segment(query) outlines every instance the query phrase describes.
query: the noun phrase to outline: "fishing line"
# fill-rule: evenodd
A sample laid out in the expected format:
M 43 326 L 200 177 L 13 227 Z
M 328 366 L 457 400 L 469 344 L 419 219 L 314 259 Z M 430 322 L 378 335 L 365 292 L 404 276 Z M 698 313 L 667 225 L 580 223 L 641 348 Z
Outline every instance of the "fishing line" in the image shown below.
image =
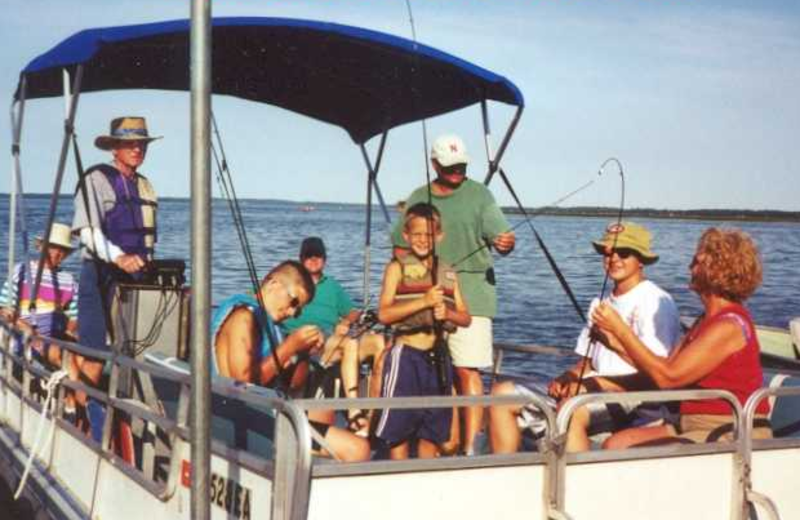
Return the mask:
M 598 171 L 598 175 L 602 174 L 606 165 L 613 161 L 617 166 L 619 171 L 621 186 L 621 197 L 616 226 L 618 230 L 621 224 L 624 210 L 625 200 L 625 178 L 623 168 L 621 162 L 614 157 L 610 157 L 603 162 Z M 575 390 L 575 395 L 578 395 L 584 378 L 586 366 L 588 365 L 593 355 L 596 344 L 598 340 L 597 335 L 590 333 L 589 344 L 585 356 L 583 356 L 583 361 Z M 598 301 L 602 302 L 606 291 L 609 278 L 609 269 L 605 269 L 605 273 Z M 619 236 L 619 233 L 614 233 L 614 238 L 611 247 L 612 252 L 616 247 Z
M 529 218 L 534 218 L 545 213 L 554 208 L 558 207 L 558 205 L 592 185 L 597 179 L 593 179 L 565 195 L 547 205 L 541 207 L 537 210 L 529 214 Z M 471 257 L 483 250 L 491 247 L 491 243 L 485 242 L 485 243 L 473 251 L 464 256 L 453 264 L 453 269 Z M 522 220 L 504 232 L 514 231 L 518 228 L 526 224 L 526 220 Z
M 581 320 L 586 323 L 586 317 L 572 290 L 541 237 L 531 221 L 531 219 L 520 200 L 502 168 L 498 167 L 498 173 L 514 199 L 525 220 L 532 232 L 538 244 L 542 250 L 550 266 Z

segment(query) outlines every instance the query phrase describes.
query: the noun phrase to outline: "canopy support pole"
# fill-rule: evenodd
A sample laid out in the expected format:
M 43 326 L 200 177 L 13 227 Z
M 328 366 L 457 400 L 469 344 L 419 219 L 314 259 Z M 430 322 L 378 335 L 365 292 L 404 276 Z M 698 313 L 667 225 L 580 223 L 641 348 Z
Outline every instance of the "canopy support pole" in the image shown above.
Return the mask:
M 371 231 L 372 209 L 372 194 L 374 185 L 381 205 L 388 222 L 391 223 L 385 204 L 379 190 L 377 189 L 376 178 L 381 163 L 387 137 L 388 131 L 382 133 L 374 167 L 373 167 L 365 146 L 362 142 L 359 146 L 367 168 L 368 175 L 367 184 L 366 219 L 364 257 L 363 290 L 363 307 L 367 309 L 370 299 L 370 273 L 371 251 Z
M 483 184 L 488 186 L 499 167 L 500 160 L 504 154 L 512 136 L 522 115 L 523 107 L 519 106 L 516 111 L 514 116 L 494 157 L 489 159 L 489 170 Z M 487 155 L 490 153 L 488 141 L 489 137 L 488 122 L 488 112 L 485 98 L 482 102 L 482 110 L 484 123 L 485 137 L 487 141 Z
M 71 139 L 74 132 L 74 123 L 80 94 L 83 75 L 83 65 L 77 65 L 75 72 L 71 92 L 69 92 L 68 71 L 64 68 L 65 78 L 65 97 L 68 99 L 64 124 L 64 134 L 56 174 L 56 178 L 50 202 L 49 210 L 45 228 L 42 237 L 41 250 L 35 280 L 32 287 L 30 300 L 32 309 L 38 296 L 50 235 L 57 208 L 58 200 L 61 190 L 61 186 Z
M 26 80 L 24 76 L 20 79 L 20 99 L 12 102 L 10 113 L 12 136 L 12 145 L 11 149 L 12 159 L 12 172 L 9 214 L 9 232 L 7 278 L 10 284 L 13 277 L 14 267 L 16 262 L 15 253 L 17 218 L 17 211 L 19 211 L 20 219 L 20 226 L 22 233 L 22 244 L 24 253 L 28 250 L 28 236 L 25 218 L 24 197 L 20 197 L 23 192 L 20 156 L 21 152 L 20 143 L 25 103 L 26 85 Z
M 191 518 L 198 520 L 208 520 L 210 516 L 210 443 L 211 393 L 208 342 L 210 328 L 211 232 L 211 183 L 210 132 L 212 48 L 211 19 L 211 2 L 207 0 L 192 0 L 190 37 L 191 133 L 191 265 L 192 272 L 191 325 L 191 340 L 192 394 L 190 419 L 192 468 L 191 475 Z

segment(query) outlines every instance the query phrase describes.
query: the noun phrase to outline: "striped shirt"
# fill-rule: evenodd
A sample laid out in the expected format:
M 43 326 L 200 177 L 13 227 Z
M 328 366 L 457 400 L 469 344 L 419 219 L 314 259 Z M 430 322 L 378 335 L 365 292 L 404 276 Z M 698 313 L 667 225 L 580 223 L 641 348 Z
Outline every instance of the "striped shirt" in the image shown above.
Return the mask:
M 0 306 L 12 308 L 18 311 L 20 317 L 37 328 L 38 333 L 48 336 L 59 336 L 63 334 L 69 321 L 77 318 L 77 308 L 78 286 L 71 273 L 59 270 L 54 272 L 47 268 L 43 270 L 41 281 L 36 300 L 35 315 L 31 314 L 30 303 L 32 284 L 37 271 L 38 261 L 30 261 L 30 270 L 23 269 L 23 263 L 19 263 L 15 267 L 12 280 L 4 283 L 0 296 Z

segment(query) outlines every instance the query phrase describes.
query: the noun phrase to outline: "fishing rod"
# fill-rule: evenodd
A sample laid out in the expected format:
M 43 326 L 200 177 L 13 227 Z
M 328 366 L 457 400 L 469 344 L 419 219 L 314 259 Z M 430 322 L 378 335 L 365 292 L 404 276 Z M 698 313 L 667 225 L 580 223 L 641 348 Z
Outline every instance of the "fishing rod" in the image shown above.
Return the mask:
M 549 204 L 541 207 L 540 209 L 529 214 L 529 218 L 534 218 L 545 213 L 549 210 L 556 207 L 563 202 L 568 199 L 594 184 L 597 179 L 593 179 Z M 483 250 L 491 248 L 491 243 L 485 241 L 485 243 L 455 262 L 452 267 L 456 267 L 471 257 Z M 506 232 L 514 231 L 525 224 L 527 223 L 524 219 L 508 229 Z
M 614 162 L 617 166 L 619 172 L 621 185 L 621 197 L 616 226 L 618 230 L 621 224 L 623 216 L 625 201 L 625 176 L 621 162 L 616 157 L 610 157 L 601 164 L 598 174 L 601 175 L 608 164 Z M 574 395 L 578 395 L 584 378 L 586 367 L 589 363 L 593 355 L 596 344 L 599 338 L 596 332 L 593 330 L 589 337 L 589 343 L 587 347 L 586 353 L 583 357 L 583 362 L 580 370 Z M 605 273 L 598 300 L 599 302 L 603 300 L 607 287 L 608 281 L 610 276 L 609 269 L 605 269 Z M 619 236 L 619 233 L 615 233 L 611 248 L 612 252 L 616 247 Z
M 211 117 L 213 132 L 219 148 L 219 155 L 215 144 L 211 142 L 211 148 L 217 169 L 217 179 L 224 196 L 228 203 L 247 267 L 248 274 L 260 309 L 268 316 L 262 293 L 251 246 L 248 239 L 239 201 L 233 183 L 221 137 L 215 117 L 212 112 Z M 276 367 L 278 387 L 283 389 L 288 397 L 290 382 L 277 353 L 279 342 L 273 327 L 267 326 L 264 328 L 272 345 L 271 355 Z
M 434 353 L 441 395 L 450 395 L 451 390 L 448 384 L 449 377 L 449 348 L 444 338 L 444 330 L 442 321 L 437 319 L 433 315 L 433 326 L 435 338 L 434 347 Z M 434 213 L 432 211 L 427 223 L 432 258 L 431 275 L 431 284 L 435 287 L 438 283 L 439 258 L 436 249 Z M 428 147 L 427 118 L 422 118 L 421 123 L 423 142 L 423 159 L 425 166 L 428 205 L 433 209 L 432 196 L 432 185 L 430 167 L 430 162 L 428 158 Z M 415 60 L 419 60 L 417 51 L 418 44 L 414 18 L 410 0 L 405 1 L 407 8 L 415 53 Z
M 568 297 L 572 305 L 582 322 L 587 323 L 586 316 L 567 281 L 541 237 L 532 222 L 532 218 L 522 204 L 502 167 L 498 167 L 497 172 L 511 194 L 524 218 L 524 223 L 527 223 L 533 234 L 539 246 L 542 250 L 550 266 Z

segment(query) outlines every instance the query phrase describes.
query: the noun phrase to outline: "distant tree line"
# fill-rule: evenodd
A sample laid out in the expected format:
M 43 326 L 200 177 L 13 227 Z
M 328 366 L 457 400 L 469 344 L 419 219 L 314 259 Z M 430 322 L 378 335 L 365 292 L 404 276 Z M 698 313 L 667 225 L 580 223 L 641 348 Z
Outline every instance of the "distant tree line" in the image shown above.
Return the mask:
M 800 212 L 769 210 L 715 209 L 702 209 L 680 210 L 641 208 L 625 208 L 624 215 L 630 217 L 662 219 L 724 220 L 737 221 L 792 222 L 800 222 Z M 619 208 L 587 206 L 579 206 L 577 207 L 555 207 L 525 208 L 528 214 L 559 216 L 605 217 L 617 217 Z M 517 207 L 503 207 L 504 212 L 511 214 L 522 214 Z

